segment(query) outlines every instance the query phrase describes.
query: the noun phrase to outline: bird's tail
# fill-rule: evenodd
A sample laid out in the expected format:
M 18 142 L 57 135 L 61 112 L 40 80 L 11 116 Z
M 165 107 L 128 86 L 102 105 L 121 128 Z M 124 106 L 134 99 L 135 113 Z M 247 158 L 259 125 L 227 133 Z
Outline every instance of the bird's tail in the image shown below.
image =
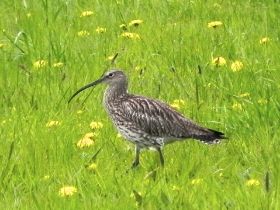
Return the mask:
M 221 143 L 219 142 L 223 139 L 227 139 L 224 135 L 224 133 L 214 130 L 210 129 L 206 129 L 208 130 L 204 130 L 206 131 L 200 134 L 194 135 L 194 138 L 197 139 L 202 142 L 206 144 L 216 144 Z

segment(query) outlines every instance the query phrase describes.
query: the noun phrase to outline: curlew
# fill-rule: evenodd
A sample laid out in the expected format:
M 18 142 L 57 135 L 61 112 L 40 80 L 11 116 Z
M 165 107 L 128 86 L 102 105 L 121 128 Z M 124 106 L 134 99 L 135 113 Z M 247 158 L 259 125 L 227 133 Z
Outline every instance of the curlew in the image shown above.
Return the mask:
M 162 153 L 162 149 L 164 145 L 177 141 L 185 140 L 190 138 L 195 139 L 207 144 L 212 144 L 219 143 L 221 139 L 225 139 L 224 133 L 203 127 L 188 119 L 168 105 L 158 100 L 151 99 L 143 96 L 135 95 L 128 93 L 128 82 L 127 77 L 123 71 L 114 69 L 103 74 L 101 78 L 81 88 L 69 99 L 68 104 L 77 94 L 86 89 L 101 83 L 106 83 L 108 86 L 104 93 L 103 100 L 106 111 L 112 120 L 119 133 L 127 140 L 135 144 L 135 158 L 131 167 L 136 167 L 139 163 L 139 158 L 141 149 L 149 148 L 153 148 L 158 151 L 160 159 L 162 165 L 164 165 L 164 158 Z

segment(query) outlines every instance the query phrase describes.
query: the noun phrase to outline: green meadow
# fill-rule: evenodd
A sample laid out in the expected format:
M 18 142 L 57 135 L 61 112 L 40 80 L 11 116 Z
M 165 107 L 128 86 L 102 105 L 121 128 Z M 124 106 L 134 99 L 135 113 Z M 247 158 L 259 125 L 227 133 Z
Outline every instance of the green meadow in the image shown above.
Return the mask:
M 224 1 L 206 0 L 183 1 L 177 0 L 133 1 L 117 0 L 113 1 L 65 0 L 0 0 L 0 7 L 0 200 L 0 209 L 233 209 L 280 209 L 280 71 L 280 20 L 280 0 Z M 101 85 L 83 92 L 68 105 L 68 100 L 77 89 L 97 79 L 109 68 L 122 68 L 129 77 L 129 92 L 159 99 L 171 105 L 187 117 L 204 126 L 224 132 L 228 139 L 217 145 L 206 145 L 192 139 L 168 145 L 164 148 L 165 166 L 161 168 L 157 152 L 148 150 L 141 152 L 140 167 L 130 169 L 134 156 L 134 147 L 119 135 L 105 112 L 102 101 L 105 86 Z

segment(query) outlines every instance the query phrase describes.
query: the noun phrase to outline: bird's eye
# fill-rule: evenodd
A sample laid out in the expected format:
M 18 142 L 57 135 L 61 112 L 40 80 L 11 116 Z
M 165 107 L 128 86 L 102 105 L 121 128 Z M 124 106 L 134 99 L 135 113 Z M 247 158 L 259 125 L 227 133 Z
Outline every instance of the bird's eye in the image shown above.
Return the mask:
M 108 76 L 110 78 L 112 78 L 114 75 L 114 73 L 109 73 Z

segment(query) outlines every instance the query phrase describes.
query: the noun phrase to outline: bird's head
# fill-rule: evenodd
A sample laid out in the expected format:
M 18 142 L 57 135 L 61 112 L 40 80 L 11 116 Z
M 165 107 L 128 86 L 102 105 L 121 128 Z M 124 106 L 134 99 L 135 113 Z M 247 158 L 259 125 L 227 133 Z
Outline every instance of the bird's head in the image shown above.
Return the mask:
M 110 70 L 104 73 L 100 79 L 101 80 L 103 81 L 100 81 L 108 84 L 111 85 L 119 83 L 126 82 L 127 78 L 123 71 L 115 69 L 111 69 L 113 70 Z
M 97 80 L 91 83 L 84 86 L 74 93 L 70 99 L 69 99 L 68 103 L 77 95 L 81 92 L 86 89 L 97 85 L 101 83 L 105 83 L 109 85 L 109 86 L 116 85 L 122 85 L 126 86 L 127 80 L 127 78 L 123 71 L 117 69 L 113 69 L 106 72 Z

